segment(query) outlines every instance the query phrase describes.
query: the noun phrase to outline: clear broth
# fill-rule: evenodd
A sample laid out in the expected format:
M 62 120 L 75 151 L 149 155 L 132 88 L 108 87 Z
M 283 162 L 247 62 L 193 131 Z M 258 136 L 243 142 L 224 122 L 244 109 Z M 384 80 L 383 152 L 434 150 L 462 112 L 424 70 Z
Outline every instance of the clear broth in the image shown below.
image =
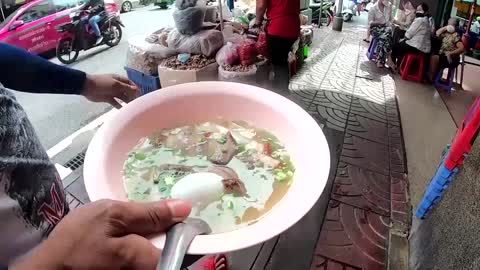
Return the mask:
M 128 199 L 132 201 L 148 202 L 171 198 L 171 190 L 182 178 L 191 173 L 208 171 L 213 172 L 234 172 L 227 175 L 222 174 L 223 179 L 232 178 L 238 179 L 243 185 L 246 193 L 239 188 L 229 192 L 225 189 L 215 200 L 201 205 L 194 204 L 191 216 L 200 218 L 207 222 L 215 233 L 230 231 L 254 223 L 271 209 L 287 192 L 292 181 L 295 169 L 282 143 L 271 133 L 265 130 L 259 129 L 243 121 L 209 122 L 169 129 L 162 129 L 148 137 L 142 138 L 136 146 L 129 152 L 128 157 L 124 164 L 124 186 Z M 196 183 L 198 189 L 205 188 L 201 183 Z

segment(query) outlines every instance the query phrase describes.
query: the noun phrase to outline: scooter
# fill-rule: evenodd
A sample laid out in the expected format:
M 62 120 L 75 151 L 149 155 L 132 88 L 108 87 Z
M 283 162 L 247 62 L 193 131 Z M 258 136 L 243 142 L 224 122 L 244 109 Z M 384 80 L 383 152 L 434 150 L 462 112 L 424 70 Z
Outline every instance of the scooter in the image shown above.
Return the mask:
M 346 7 L 344 4 L 342 12 L 343 20 L 344 22 L 348 22 L 352 20 L 353 16 L 356 16 L 357 12 L 357 4 L 353 1 L 349 0 Z
M 332 20 L 333 20 L 334 12 L 333 13 L 334 2 L 333 2 L 326 0 L 322 2 L 324 3 L 320 3 L 320 0 L 310 0 L 310 7 L 312 10 L 312 23 L 319 24 L 320 21 L 322 25 L 329 26 Z
M 81 50 L 87 50 L 105 44 L 111 47 L 118 45 L 122 36 L 122 31 L 121 27 L 124 27 L 118 14 L 104 12 L 100 14 L 101 18 L 99 25 L 100 31 L 103 37 L 103 41 L 99 44 L 96 44 L 97 37 L 88 22 L 88 10 L 78 10 L 68 14 L 73 21 L 58 26 L 56 30 L 60 33 L 63 33 L 59 39 L 56 50 L 56 56 L 61 63 L 68 64 L 75 62 Z

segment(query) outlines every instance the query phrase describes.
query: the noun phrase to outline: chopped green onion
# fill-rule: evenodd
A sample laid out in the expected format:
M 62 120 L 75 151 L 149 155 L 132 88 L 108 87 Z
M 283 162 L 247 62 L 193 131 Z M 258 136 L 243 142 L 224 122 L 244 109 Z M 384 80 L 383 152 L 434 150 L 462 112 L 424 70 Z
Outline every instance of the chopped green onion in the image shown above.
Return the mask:
M 135 154 L 135 159 L 139 160 L 143 160 L 146 159 L 146 155 L 144 153 L 140 152 L 136 153 Z
M 227 206 L 228 209 L 233 209 L 234 207 L 233 201 L 229 200 L 231 201 L 228 201 Z
M 225 144 L 227 141 L 227 137 L 226 135 L 222 135 L 222 136 L 216 139 L 217 142 L 221 144 Z
M 287 179 L 287 174 L 286 174 L 283 172 L 278 172 L 276 173 L 276 177 L 279 181 L 283 181 Z
M 175 178 L 171 176 L 168 176 L 164 178 L 164 181 L 166 185 L 173 185 L 175 180 Z

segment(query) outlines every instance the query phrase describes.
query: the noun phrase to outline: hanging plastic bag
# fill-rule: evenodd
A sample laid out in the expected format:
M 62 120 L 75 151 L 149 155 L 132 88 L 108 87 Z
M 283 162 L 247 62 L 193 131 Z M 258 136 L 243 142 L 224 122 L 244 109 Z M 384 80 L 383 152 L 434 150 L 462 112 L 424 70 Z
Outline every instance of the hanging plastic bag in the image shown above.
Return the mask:
M 189 7 L 185 9 L 181 10 L 178 9 L 173 12 L 173 16 L 176 28 L 181 33 L 185 35 L 191 35 L 195 34 L 201 30 L 204 21 L 206 9 L 202 6 L 197 6 L 193 7 Z
M 196 6 L 197 4 L 197 0 L 176 0 L 175 3 L 175 7 L 180 10 L 183 10 L 187 8 Z
M 247 40 L 246 42 L 239 46 L 237 50 L 239 55 L 240 63 L 245 66 L 251 65 L 255 63 L 256 61 L 257 52 L 255 42 L 251 40 Z
M 218 78 L 220 81 L 239 82 L 239 83 L 254 84 L 256 83 L 256 76 L 257 68 L 254 64 L 250 66 L 235 66 L 242 70 L 238 71 L 229 71 L 225 70 L 225 67 L 219 66 L 218 71 Z
M 230 42 L 229 42 L 221 48 L 217 53 L 216 56 L 216 60 L 219 65 L 220 66 L 237 64 L 239 60 L 239 58 L 237 50 L 238 45 L 236 45 Z
M 191 36 L 187 35 L 183 35 L 176 30 L 172 30 L 169 34 L 167 40 L 168 47 L 174 49 L 179 53 L 202 54 L 206 56 L 210 57 L 216 54 L 219 49 L 223 46 L 223 36 L 221 32 L 217 30 L 208 30 L 202 31 L 196 34 Z
M 127 53 L 126 62 L 126 66 L 146 74 L 151 75 L 156 75 L 158 71 L 157 67 L 164 59 L 176 54 L 175 50 L 159 44 L 150 43 L 146 41 L 146 37 L 143 35 L 139 35 L 133 37 L 128 40 L 129 45 Z

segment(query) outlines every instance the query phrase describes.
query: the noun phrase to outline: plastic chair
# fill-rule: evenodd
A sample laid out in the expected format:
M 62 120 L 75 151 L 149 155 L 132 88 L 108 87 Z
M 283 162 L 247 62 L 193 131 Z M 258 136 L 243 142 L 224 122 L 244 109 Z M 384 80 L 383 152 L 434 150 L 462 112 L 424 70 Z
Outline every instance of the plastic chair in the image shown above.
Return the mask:
M 449 67 L 448 69 L 448 73 L 446 82 L 443 82 L 443 78 L 444 68 L 439 71 L 436 77 L 435 82 L 434 84 L 437 89 L 441 89 L 446 91 L 450 94 L 451 93 L 453 88 L 454 76 L 456 72 L 456 68 L 454 67 Z
M 407 80 L 419 82 L 422 82 L 425 63 L 425 56 L 422 54 L 407 54 L 403 59 L 401 64 L 400 67 L 400 73 L 403 80 Z
M 367 53 L 367 55 L 368 59 L 372 61 L 376 60 L 377 56 L 376 50 L 377 48 L 378 40 L 376 38 L 372 38 L 372 42 L 371 40 Z

